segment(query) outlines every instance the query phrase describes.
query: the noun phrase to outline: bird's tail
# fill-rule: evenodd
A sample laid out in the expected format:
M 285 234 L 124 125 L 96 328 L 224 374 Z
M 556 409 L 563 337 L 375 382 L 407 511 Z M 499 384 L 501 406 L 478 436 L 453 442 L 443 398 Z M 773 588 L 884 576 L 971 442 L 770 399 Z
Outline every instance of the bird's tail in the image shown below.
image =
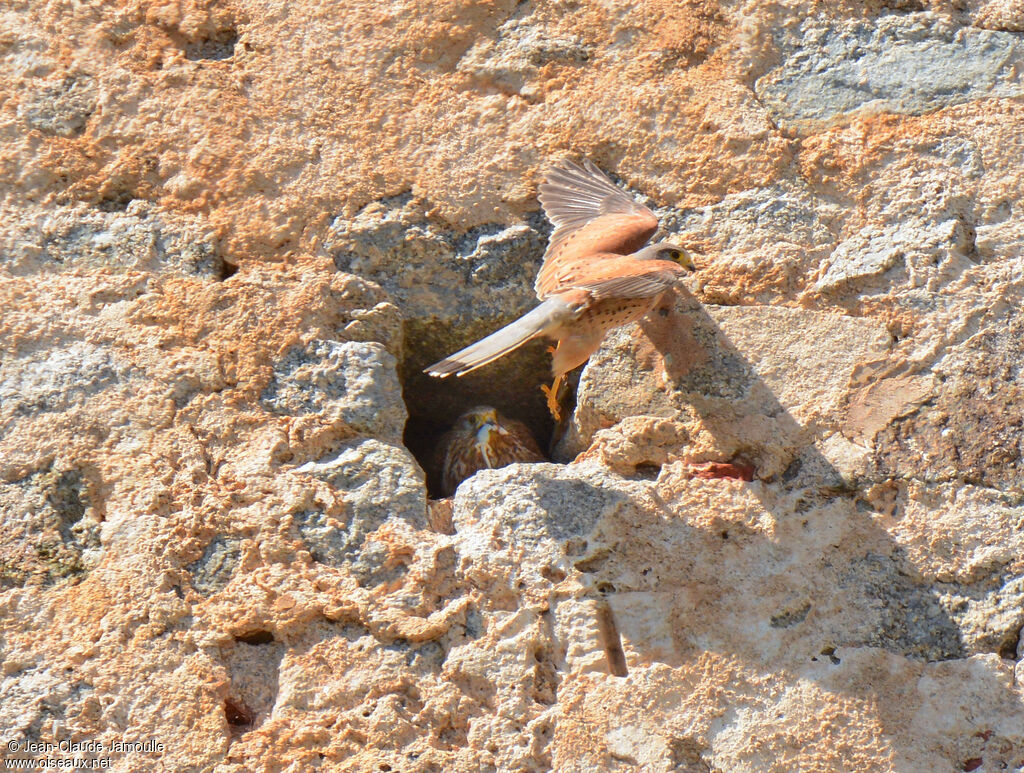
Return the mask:
M 561 324 L 571 313 L 569 305 L 564 301 L 556 297 L 547 300 L 537 307 L 513 322 L 488 336 L 426 368 L 424 372 L 430 375 L 443 378 L 453 374 L 461 376 L 487 364 Z

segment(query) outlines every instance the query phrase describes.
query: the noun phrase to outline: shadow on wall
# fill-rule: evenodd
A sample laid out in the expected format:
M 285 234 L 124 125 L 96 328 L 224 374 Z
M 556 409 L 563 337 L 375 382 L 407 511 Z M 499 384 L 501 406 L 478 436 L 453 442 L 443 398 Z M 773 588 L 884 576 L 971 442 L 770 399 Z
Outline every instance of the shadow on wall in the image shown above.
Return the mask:
M 642 328 L 670 387 L 654 396 L 652 405 L 630 407 L 619 417 L 666 410 L 669 399 L 691 407 L 707 431 L 724 433 L 723 447 L 757 427 L 761 437 L 740 450 L 739 458 L 757 463 L 772 458 L 778 471 L 750 483 L 708 482 L 720 489 L 723 516 L 716 516 L 681 486 L 661 477 L 652 490 L 652 502 L 622 502 L 644 526 L 623 530 L 607 522 L 567 539 L 561 526 L 551 523 L 551 533 L 585 548 L 569 557 L 611 609 L 607 626 L 624 636 L 639 659 L 676 665 L 708 649 L 796 668 L 801 661 L 837 664 L 838 647 L 877 647 L 912 659 L 935 661 L 964 657 L 965 649 L 958 626 L 943 604 L 943 587 L 920 576 L 878 521 L 866 491 L 870 481 L 847 481 L 815 446 L 815 430 L 804 427 L 791 415 L 704 307 L 687 297 L 644 320 Z M 645 368 L 643 339 L 637 361 L 622 369 L 622 379 L 637 379 L 630 367 Z M 620 673 L 623 667 L 609 656 L 609 672 Z M 770 517 L 766 526 L 755 514 L 760 509 Z M 613 545 L 594 535 L 616 535 Z M 568 514 L 551 512 L 555 521 Z M 745 508 L 745 518 L 734 516 Z
M 683 464 L 667 463 L 651 486 L 625 486 L 591 468 L 570 466 L 545 480 L 536 512 L 548 523 L 537 526 L 560 544 L 569 562 L 582 573 L 608 673 L 618 676 L 658 663 L 685 668 L 678 683 L 655 670 L 626 683 L 581 682 L 597 691 L 591 699 L 593 708 L 622 700 L 669 720 L 662 729 L 670 749 L 683 744 L 695 764 L 706 765 L 707 734 L 691 726 L 697 701 L 702 717 L 734 717 L 732 724 L 816 743 L 837 744 L 832 754 L 847 755 L 842 745 L 862 727 L 893 753 L 920 742 L 923 754 L 965 753 L 965 771 L 979 766 L 984 745 L 986 763 L 1015 768 L 1024 762 L 1013 730 L 996 719 L 1020 704 L 1012 678 L 985 662 L 959 660 L 983 652 L 1016 659 L 1016 634 L 1009 623 L 1006 640 L 974 637 L 954 600 L 963 587 L 923 578 L 882 523 L 894 511 L 871 506 L 870 473 L 845 479 L 816 446 L 820 433 L 798 423 L 705 308 L 684 301 L 664 315 L 654 315 L 644 323 L 645 338 L 668 363 L 665 376 L 681 391 L 674 397 L 692 406 L 705 426 L 734 437 L 770 419 L 777 446 L 745 449 L 754 458 L 785 450 L 790 458 L 775 474 L 747 483 L 737 480 L 688 480 Z M 600 761 L 614 725 L 574 726 L 570 718 L 567 732 L 591 733 L 593 761 Z M 925 726 L 923 735 L 902 723 L 916 712 L 928 718 L 939 711 L 956 732 Z M 703 352 L 687 354 L 690 364 L 672 363 L 672 351 L 687 327 Z M 824 712 L 819 718 L 791 714 L 794 701 L 805 708 L 808 699 Z M 916 669 L 914 663 L 956 660 L 948 666 Z M 719 370 L 709 365 L 725 358 L 735 367 Z M 739 390 L 735 379 L 741 370 L 749 377 Z M 771 738 L 758 738 L 757 749 L 770 748 Z M 945 681 L 963 686 L 948 693 L 941 685 Z M 851 705 L 861 705 L 864 717 L 849 714 Z M 831 723 L 828 712 L 839 712 L 843 720 Z M 630 415 L 642 414 L 647 407 L 634 406 Z

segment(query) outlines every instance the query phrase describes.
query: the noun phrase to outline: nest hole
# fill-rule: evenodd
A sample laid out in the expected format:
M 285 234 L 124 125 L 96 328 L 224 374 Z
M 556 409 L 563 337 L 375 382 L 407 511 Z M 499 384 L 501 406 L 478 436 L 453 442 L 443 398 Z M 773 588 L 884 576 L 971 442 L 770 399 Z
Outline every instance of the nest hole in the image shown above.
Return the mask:
M 423 373 L 423 369 L 471 342 L 477 338 L 453 341 L 446 337 L 442 340 L 421 335 L 414 326 L 406 330 L 406 356 L 401 375 L 404 399 L 409 415 L 404 434 L 404 443 L 427 473 L 428 495 L 435 499 L 443 496 L 440 483 L 441 454 L 438 449 L 443 437 L 463 412 L 479 406 L 492 406 L 505 416 L 522 422 L 528 427 L 542 452 L 549 455 L 555 425 L 547 409 L 541 386 L 550 383 L 550 358 L 545 341 L 535 341 L 506 356 L 463 377 L 434 378 Z M 572 393 L 570 389 L 562 405 L 568 405 Z M 493 329 L 500 327 L 500 323 L 494 323 Z

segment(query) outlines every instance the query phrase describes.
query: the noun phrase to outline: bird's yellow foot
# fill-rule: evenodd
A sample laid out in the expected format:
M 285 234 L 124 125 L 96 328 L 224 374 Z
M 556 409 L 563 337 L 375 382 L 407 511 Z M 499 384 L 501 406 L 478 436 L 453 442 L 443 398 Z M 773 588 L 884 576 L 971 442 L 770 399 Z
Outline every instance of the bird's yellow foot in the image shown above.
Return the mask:
M 552 416 L 556 422 L 560 420 L 560 408 L 557 397 L 558 385 L 557 380 L 550 388 L 546 385 L 541 385 L 541 389 L 547 398 L 547 405 Z

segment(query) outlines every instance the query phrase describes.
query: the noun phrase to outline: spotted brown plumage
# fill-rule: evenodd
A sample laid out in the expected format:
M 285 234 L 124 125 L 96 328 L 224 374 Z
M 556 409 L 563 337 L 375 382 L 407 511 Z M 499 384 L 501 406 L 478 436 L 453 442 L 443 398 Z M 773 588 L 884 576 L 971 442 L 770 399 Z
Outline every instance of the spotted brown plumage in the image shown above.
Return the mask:
M 523 423 L 506 417 L 490 406 L 481 406 L 463 413 L 456 421 L 452 428 L 441 437 L 438 446 L 438 467 L 442 496 L 451 496 L 460 483 L 480 470 L 500 468 L 516 462 L 540 462 L 545 460 L 530 431 Z
M 545 389 L 551 414 L 559 419 L 557 392 L 564 375 L 587 360 L 598 348 L 609 330 L 644 317 L 654 306 L 658 298 L 683 273 L 695 269 L 687 250 L 666 241 L 643 247 L 659 228 L 655 215 L 616 186 L 587 159 L 581 167 L 567 160 L 549 170 L 538 194 L 546 214 L 555 226 L 534 287 L 541 304 L 504 328 L 428 367 L 424 372 L 440 378 L 468 373 L 514 350 L 533 338 L 544 335 L 557 341 L 552 360 L 553 384 Z

